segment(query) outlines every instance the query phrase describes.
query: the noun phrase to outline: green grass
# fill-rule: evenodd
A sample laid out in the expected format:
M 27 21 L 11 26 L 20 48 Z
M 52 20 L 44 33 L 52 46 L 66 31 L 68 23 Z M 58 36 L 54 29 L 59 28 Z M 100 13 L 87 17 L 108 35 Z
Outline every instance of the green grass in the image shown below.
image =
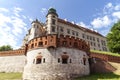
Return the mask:
M 104 54 L 115 56 L 116 56 L 120 57 L 120 54 L 116 53 L 109 52 L 101 51 L 94 50 L 90 50 L 90 52 L 92 52 Z
M 22 73 L 0 73 L 0 80 L 23 80 L 21 79 L 22 77 Z
M 117 75 L 113 73 L 108 73 L 104 74 L 106 73 L 102 74 L 103 73 L 99 74 L 101 73 L 97 74 L 99 73 L 95 74 L 91 74 L 91 75 L 78 78 L 74 79 L 77 80 L 120 80 L 120 75 Z

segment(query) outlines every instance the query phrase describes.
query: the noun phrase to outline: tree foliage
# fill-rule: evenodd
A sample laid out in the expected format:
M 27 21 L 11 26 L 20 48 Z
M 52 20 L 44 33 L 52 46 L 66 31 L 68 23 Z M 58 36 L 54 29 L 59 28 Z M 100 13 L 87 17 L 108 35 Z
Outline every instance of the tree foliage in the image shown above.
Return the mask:
M 4 45 L 0 47 L 0 51 L 6 51 L 13 50 L 13 48 L 9 45 Z
M 115 23 L 111 29 L 112 30 L 108 33 L 107 38 L 107 44 L 110 51 L 116 53 L 120 53 L 120 21 L 116 22 L 118 23 Z

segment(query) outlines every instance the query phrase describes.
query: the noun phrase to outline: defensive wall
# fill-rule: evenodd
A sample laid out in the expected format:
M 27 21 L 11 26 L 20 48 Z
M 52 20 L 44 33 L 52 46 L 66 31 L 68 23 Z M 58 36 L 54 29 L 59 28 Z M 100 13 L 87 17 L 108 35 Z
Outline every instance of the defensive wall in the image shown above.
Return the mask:
M 26 56 L 24 55 L 25 51 L 24 49 L 19 49 L 19 50 L 5 51 L 0 52 L 0 72 L 23 72 L 24 67 L 26 63 Z
M 101 59 L 105 61 L 113 62 L 120 63 L 120 57 L 116 56 L 109 55 L 103 54 L 92 52 L 90 54 L 91 59 L 92 58 L 97 58 Z

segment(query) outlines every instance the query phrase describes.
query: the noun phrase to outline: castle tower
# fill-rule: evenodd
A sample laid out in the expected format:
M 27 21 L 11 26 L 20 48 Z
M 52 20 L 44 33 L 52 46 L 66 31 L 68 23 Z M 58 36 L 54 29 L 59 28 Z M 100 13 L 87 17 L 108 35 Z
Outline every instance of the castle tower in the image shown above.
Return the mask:
M 89 56 L 86 54 L 89 53 L 89 46 L 85 41 L 81 39 L 68 36 L 59 35 L 58 37 L 57 32 L 57 20 L 58 16 L 55 9 L 51 8 L 52 9 L 49 9 L 48 13 L 46 17 L 47 17 L 46 28 L 47 26 L 47 35 L 42 34 L 41 31 L 43 30 L 41 28 L 39 29 L 40 31 L 37 31 L 37 27 L 36 25 L 40 23 L 37 22 L 37 19 L 34 23 L 33 21 L 31 30 L 33 33 L 31 37 L 30 36 L 30 41 L 28 41 L 28 43 L 26 47 L 26 52 L 27 62 L 24 68 L 23 76 L 23 80 L 72 80 L 72 78 L 77 77 L 84 75 L 89 75 L 89 64 L 88 60 Z M 42 36 L 38 35 L 38 32 L 40 34 L 41 32 L 41 35 Z
M 48 12 L 46 16 L 47 20 L 46 21 L 47 30 L 48 34 L 57 34 L 57 22 L 58 14 L 57 14 L 55 9 L 54 8 L 50 8 L 48 11 Z
M 31 23 L 32 25 L 31 29 L 29 31 L 28 36 L 29 34 L 28 41 L 29 41 L 34 38 L 37 37 L 41 36 L 45 34 L 45 30 L 41 24 L 38 20 L 37 18 L 36 20 Z

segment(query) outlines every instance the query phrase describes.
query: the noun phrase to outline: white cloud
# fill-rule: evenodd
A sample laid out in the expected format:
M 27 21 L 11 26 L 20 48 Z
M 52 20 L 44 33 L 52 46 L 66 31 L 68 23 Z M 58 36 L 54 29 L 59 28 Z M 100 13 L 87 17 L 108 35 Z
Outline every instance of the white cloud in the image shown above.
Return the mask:
M 0 12 L 9 12 L 9 10 L 5 8 L 0 8 Z
M 116 3 L 116 4 L 110 2 L 106 4 L 103 8 L 102 14 L 100 11 L 99 16 L 97 12 L 96 16 L 97 14 L 97 17 L 96 17 L 92 20 L 90 24 L 92 24 L 90 25 L 94 27 L 93 28 L 98 30 L 101 34 L 106 35 L 114 23 L 116 23 L 120 18 L 120 3 Z
M 106 8 L 110 8 L 113 7 L 112 3 L 110 2 L 106 5 L 105 6 Z
M 47 9 L 46 8 L 42 8 L 41 11 L 41 12 L 44 16 L 47 12 Z
M 13 12 L 15 15 L 15 16 L 20 17 L 19 12 L 20 12 L 24 9 L 18 7 L 14 7 Z
M 80 22 L 78 23 L 77 24 L 77 25 L 87 28 L 91 28 L 91 26 L 90 25 L 86 25 L 84 22 Z
M 26 18 L 25 14 L 24 16 L 19 14 L 22 10 L 21 8 L 16 7 L 15 6 L 12 10 L 4 8 L 0 8 L 1 13 L 0 14 L 0 46 L 9 44 L 10 45 L 15 49 L 20 47 L 21 43 L 20 45 L 19 42 L 23 41 L 19 39 L 23 38 L 24 34 L 27 30 L 27 26 L 26 28 L 27 25 L 24 20 Z
M 116 10 L 120 10 L 120 5 L 117 5 L 113 8 Z
M 116 12 L 113 12 L 112 15 L 114 17 L 120 19 L 120 11 Z
M 102 17 L 95 18 L 91 23 L 94 29 L 95 28 L 100 28 L 109 26 L 111 23 L 111 19 L 106 15 Z

